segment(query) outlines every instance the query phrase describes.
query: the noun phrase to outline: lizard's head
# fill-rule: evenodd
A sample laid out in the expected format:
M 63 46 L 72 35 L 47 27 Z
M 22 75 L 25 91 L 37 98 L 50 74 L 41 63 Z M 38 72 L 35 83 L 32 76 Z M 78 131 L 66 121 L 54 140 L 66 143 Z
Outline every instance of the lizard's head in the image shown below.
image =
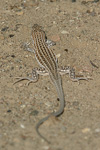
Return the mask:
M 45 41 L 46 37 L 45 33 L 41 26 L 37 25 L 39 24 L 34 24 L 32 28 L 32 34 L 33 40 L 35 38 L 36 40 L 37 35 L 39 39 L 40 37 L 40 40 L 42 35 L 42 39 L 44 39 Z
M 32 28 L 34 33 L 34 31 L 42 31 L 42 27 L 37 24 L 34 24 Z

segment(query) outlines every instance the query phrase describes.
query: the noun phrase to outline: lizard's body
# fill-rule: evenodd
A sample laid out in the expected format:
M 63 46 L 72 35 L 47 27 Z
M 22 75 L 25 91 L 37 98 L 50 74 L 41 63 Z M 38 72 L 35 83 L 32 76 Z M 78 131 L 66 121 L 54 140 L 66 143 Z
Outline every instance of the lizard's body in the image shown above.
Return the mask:
M 46 41 L 46 37 L 45 33 L 41 28 L 39 25 L 35 24 L 33 27 L 32 34 L 32 38 L 34 49 L 34 51 L 36 59 L 41 67 L 42 67 L 42 70 L 36 70 L 34 69 L 32 73 L 32 79 L 31 79 L 27 77 L 18 77 L 16 78 L 20 79 L 15 82 L 16 83 L 22 80 L 29 80 L 28 84 L 29 83 L 32 82 L 36 82 L 38 79 L 38 75 L 49 74 L 51 80 L 55 86 L 57 91 L 60 102 L 60 106 L 57 112 L 54 112 L 50 114 L 44 118 L 39 121 L 36 126 L 36 130 L 40 137 L 42 138 L 49 143 L 49 142 L 45 137 L 40 134 L 39 130 L 39 126 L 51 116 L 53 116 L 57 117 L 63 113 L 65 104 L 64 95 L 63 91 L 61 78 L 60 73 L 63 74 L 69 73 L 70 76 L 73 81 L 86 80 L 89 78 L 81 77 L 77 77 L 76 79 L 74 69 L 69 67 L 63 67 L 62 66 L 61 71 L 58 67 L 57 59 L 53 51 L 48 45 Z M 27 51 L 31 51 L 30 49 Z
M 44 137 L 39 133 L 38 129 L 40 125 L 52 115 L 56 117 L 60 115 L 64 110 L 64 105 L 65 101 L 64 100 L 64 96 L 62 86 L 60 72 L 59 74 L 58 68 L 57 59 L 54 53 L 53 52 L 48 46 L 46 42 L 45 34 L 43 30 L 38 25 L 34 25 L 33 28 L 32 34 L 32 38 L 33 42 L 35 55 L 37 60 L 40 65 L 41 66 L 45 68 L 48 72 L 51 79 L 56 88 L 60 102 L 60 107 L 58 111 L 56 112 L 51 113 L 51 114 L 44 118 L 40 120 L 36 126 L 36 130 L 40 136 L 44 139 Z

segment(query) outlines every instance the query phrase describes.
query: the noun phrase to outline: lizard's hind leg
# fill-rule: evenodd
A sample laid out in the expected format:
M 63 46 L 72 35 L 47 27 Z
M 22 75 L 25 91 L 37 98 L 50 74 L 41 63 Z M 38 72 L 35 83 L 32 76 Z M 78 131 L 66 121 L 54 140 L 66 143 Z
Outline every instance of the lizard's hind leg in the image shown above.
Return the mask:
M 16 79 L 19 79 L 12 84 L 16 84 L 16 83 L 21 81 L 24 80 L 28 80 L 27 85 L 28 85 L 32 82 L 37 82 L 39 77 L 39 75 L 35 69 L 33 69 L 32 72 L 32 77 L 31 78 L 27 77 L 16 77 Z

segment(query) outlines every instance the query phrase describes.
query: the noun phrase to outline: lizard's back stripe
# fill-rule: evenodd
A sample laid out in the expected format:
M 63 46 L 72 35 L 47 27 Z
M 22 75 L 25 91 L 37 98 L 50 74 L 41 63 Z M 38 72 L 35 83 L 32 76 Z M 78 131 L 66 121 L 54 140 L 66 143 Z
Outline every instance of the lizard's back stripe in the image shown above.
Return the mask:
M 48 70 L 51 75 L 51 72 L 55 79 L 56 77 L 57 79 L 57 59 L 55 55 L 52 50 L 48 48 L 47 44 L 45 42 L 45 33 L 43 31 L 35 30 L 32 34 L 33 39 L 34 43 L 35 54 L 38 61 L 38 62 Z

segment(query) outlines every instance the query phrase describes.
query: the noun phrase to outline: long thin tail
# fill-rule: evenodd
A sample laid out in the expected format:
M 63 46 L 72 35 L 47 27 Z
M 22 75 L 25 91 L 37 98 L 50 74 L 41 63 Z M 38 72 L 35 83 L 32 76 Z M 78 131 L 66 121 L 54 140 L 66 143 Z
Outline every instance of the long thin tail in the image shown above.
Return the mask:
M 37 123 L 36 127 L 36 131 L 40 137 L 46 141 L 46 142 L 50 144 L 50 140 L 49 142 L 44 136 L 43 137 L 39 131 L 39 128 L 41 124 L 43 124 L 44 121 L 48 120 L 49 117 L 53 115 L 53 113 L 50 114 L 44 118 L 43 118 Z
M 50 113 L 49 115 L 41 119 L 36 125 L 36 131 L 40 137 L 46 141 L 46 142 L 50 144 L 50 141 L 49 141 L 43 136 L 42 135 L 39 131 L 39 128 L 41 124 L 42 124 L 47 120 L 48 120 L 49 117 L 53 116 L 57 117 L 63 113 L 63 109 L 61 113 L 61 109 L 60 109 L 56 112 Z
M 36 131 L 40 137 L 46 141 L 46 142 L 50 144 L 50 143 L 44 136 L 43 137 L 39 131 L 39 129 L 40 125 L 44 123 L 44 121 L 48 120 L 49 117 L 53 116 L 57 117 L 63 113 L 65 104 L 63 91 L 61 83 L 61 79 L 59 77 L 59 80 L 55 82 L 54 83 L 56 87 L 57 92 L 59 97 L 60 103 L 60 107 L 58 111 L 56 112 L 51 113 L 47 116 L 46 117 L 41 119 L 37 124 L 36 127 Z

